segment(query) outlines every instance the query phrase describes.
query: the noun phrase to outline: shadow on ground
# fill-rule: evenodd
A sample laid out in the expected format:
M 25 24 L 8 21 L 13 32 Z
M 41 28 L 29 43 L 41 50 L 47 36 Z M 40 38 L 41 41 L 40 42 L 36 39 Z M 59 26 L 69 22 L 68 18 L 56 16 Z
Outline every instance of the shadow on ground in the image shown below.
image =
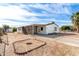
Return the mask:
M 74 33 L 54 33 L 52 34 L 47 34 L 49 35 L 41 34 L 36 34 L 39 36 L 51 38 L 55 38 L 63 36 L 67 36 L 78 35 Z

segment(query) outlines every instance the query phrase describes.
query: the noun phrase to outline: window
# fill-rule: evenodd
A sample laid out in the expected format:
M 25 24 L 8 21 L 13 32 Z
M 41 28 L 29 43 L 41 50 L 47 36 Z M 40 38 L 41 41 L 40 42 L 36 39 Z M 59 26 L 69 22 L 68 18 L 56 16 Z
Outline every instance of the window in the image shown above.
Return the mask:
M 43 31 L 43 27 L 41 27 L 41 31 Z
M 54 31 L 57 31 L 57 27 L 54 27 Z

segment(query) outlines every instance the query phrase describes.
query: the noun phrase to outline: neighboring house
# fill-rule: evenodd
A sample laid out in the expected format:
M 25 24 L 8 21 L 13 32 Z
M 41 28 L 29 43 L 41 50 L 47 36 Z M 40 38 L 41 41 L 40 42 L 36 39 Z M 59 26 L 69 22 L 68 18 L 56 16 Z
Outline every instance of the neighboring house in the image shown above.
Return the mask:
M 59 33 L 59 26 L 56 24 L 52 22 L 53 23 L 43 24 L 35 24 L 27 26 L 19 27 L 17 28 L 17 32 L 27 34 L 46 34 Z
M 6 32 L 13 32 L 13 29 L 11 28 L 7 29 L 6 28 Z

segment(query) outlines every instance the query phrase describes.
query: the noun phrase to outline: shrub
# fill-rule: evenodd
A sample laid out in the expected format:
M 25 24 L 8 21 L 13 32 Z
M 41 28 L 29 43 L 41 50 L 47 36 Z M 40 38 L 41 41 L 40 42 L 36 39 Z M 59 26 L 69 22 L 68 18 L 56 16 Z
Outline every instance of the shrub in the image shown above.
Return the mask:
M 13 32 L 16 32 L 17 30 L 18 29 L 14 27 L 13 30 Z

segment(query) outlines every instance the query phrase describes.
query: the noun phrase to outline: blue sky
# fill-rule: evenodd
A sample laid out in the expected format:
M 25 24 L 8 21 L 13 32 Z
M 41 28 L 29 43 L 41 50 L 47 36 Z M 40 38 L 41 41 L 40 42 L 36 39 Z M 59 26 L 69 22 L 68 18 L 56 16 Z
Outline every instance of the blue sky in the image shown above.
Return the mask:
M 32 24 L 45 24 L 50 22 L 53 21 L 60 26 L 65 25 L 71 25 L 72 23 L 71 22 L 71 18 L 72 14 L 78 11 L 79 11 L 79 4 L 69 3 L 71 4 L 67 3 L 0 3 L 0 26 L 3 26 L 1 25 L 6 24 L 12 26 L 20 26 Z

